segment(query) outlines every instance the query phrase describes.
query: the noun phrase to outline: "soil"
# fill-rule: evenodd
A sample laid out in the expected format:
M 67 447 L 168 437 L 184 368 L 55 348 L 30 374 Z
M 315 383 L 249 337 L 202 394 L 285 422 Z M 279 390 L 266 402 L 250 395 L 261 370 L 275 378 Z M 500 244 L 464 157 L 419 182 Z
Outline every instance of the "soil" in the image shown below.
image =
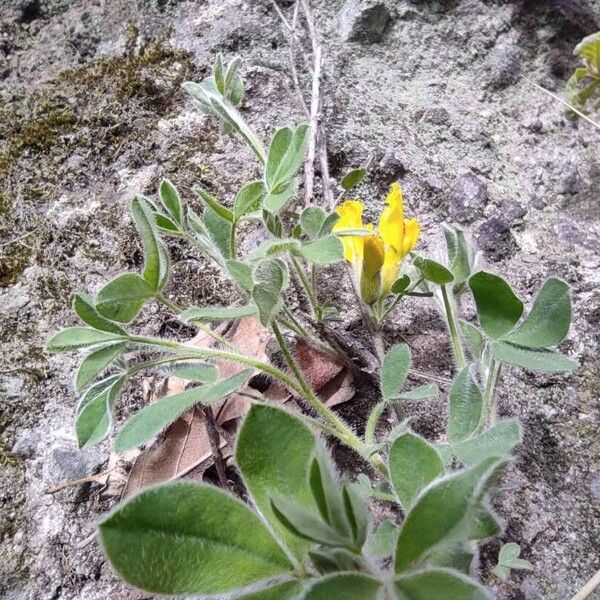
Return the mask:
M 205 77 L 218 51 L 227 59 L 241 54 L 247 91 L 242 113 L 264 140 L 278 127 L 304 118 L 290 79 L 287 39 L 268 0 L 137 0 L 9 0 L 0 6 L 0 394 L 0 597 L 7 600 L 134 599 L 153 597 L 129 589 L 112 573 L 91 533 L 97 520 L 111 505 L 99 498 L 97 486 L 88 484 L 50 495 L 47 488 L 102 469 L 109 455 L 109 443 L 81 452 L 73 435 L 75 355 L 46 355 L 43 343 L 53 331 L 76 322 L 69 305 L 74 291 L 95 292 L 111 275 L 141 266 L 142 254 L 127 208 L 133 193 L 155 194 L 158 180 L 169 176 L 193 206 L 192 184 L 200 183 L 227 200 L 257 171 L 254 159 L 235 136 L 219 137 L 213 122 L 200 113 L 180 87 L 183 81 Z M 381 35 L 345 42 L 340 35 L 341 1 L 313 1 L 325 48 L 325 108 L 332 173 L 335 178 L 371 159 L 370 177 L 356 192 L 375 218 L 391 181 L 400 180 L 410 214 L 420 218 L 423 233 L 420 250 L 433 256 L 441 250 L 440 223 L 451 218 L 465 224 L 484 253 L 484 265 L 505 275 L 527 302 L 549 274 L 565 278 L 573 288 L 574 322 L 561 350 L 580 362 L 574 375 L 547 375 L 506 368 L 499 389 L 500 415 L 521 417 L 526 436 L 494 502 L 507 527 L 501 541 L 517 541 L 535 569 L 500 582 L 489 575 L 499 540 L 482 549 L 481 573 L 499 599 L 567 600 L 598 570 L 600 530 L 599 358 L 600 292 L 599 132 L 587 123 L 569 118 L 561 105 L 531 83 L 560 95 L 576 63 L 571 49 L 598 24 L 580 15 L 600 15 L 598 0 L 577 3 L 464 0 L 389 2 L 390 19 Z M 395 312 L 386 331 L 387 344 L 405 338 L 410 343 L 417 368 L 450 378 L 452 374 L 450 349 L 442 320 L 428 300 L 412 299 Z M 173 244 L 175 275 L 168 294 L 189 305 L 221 304 L 236 296 L 217 270 L 193 257 L 187 248 Z M 152 306 L 135 323 L 140 332 L 183 337 L 190 334 Z M 435 440 L 443 432 L 445 401 L 439 400 L 415 411 L 415 427 Z M 348 282 L 329 273 L 322 280 L 323 294 L 340 306 L 352 305 Z M 340 410 L 358 428 L 376 396 L 367 388 Z M 140 387 L 130 386 L 123 395 L 121 417 L 142 401 Z

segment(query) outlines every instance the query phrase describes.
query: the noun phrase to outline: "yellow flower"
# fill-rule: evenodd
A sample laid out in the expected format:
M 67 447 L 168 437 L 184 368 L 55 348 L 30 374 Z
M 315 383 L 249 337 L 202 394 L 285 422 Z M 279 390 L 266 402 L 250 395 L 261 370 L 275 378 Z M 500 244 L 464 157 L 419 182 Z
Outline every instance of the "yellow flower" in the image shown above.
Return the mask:
M 399 267 L 403 259 L 415 246 L 420 234 L 420 225 L 416 219 L 405 220 L 402 193 L 398 183 L 393 183 L 379 221 L 378 231 L 369 236 L 341 236 L 346 260 L 352 264 L 358 286 L 364 301 L 370 304 L 388 293 L 397 276 Z M 351 229 L 364 229 L 373 231 L 373 225 L 369 224 L 365 227 L 362 222 L 363 204 L 356 200 L 349 200 L 340 205 L 336 210 L 340 217 L 332 232 L 338 232 Z

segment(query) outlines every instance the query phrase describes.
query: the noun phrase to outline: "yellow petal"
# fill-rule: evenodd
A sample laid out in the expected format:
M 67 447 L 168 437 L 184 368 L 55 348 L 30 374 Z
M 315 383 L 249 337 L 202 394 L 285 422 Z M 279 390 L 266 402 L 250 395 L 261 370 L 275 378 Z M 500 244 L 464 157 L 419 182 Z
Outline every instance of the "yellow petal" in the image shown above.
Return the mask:
M 349 229 L 357 229 L 362 228 L 362 220 L 363 204 L 355 200 L 348 200 L 335 209 L 340 218 L 334 226 L 332 230 L 334 232 Z M 340 236 L 344 249 L 344 256 L 347 261 L 355 264 L 362 260 L 362 251 L 364 238 L 356 236 Z
M 420 233 L 420 225 L 416 218 L 414 218 L 409 220 L 405 220 L 404 227 L 405 232 L 405 236 L 403 241 L 402 254 L 404 256 L 413 250 L 417 243 Z
M 404 236 L 404 218 L 403 201 L 401 189 L 397 183 L 393 183 L 391 187 L 391 191 L 386 200 L 387 205 L 382 212 L 379 223 L 379 231 L 382 238 L 386 245 L 391 246 L 398 251 L 402 251 Z
M 386 246 L 384 262 L 381 271 L 382 294 L 384 295 L 388 293 L 397 277 L 400 264 L 403 257 L 401 253 L 391 246 Z
M 384 257 L 385 255 L 383 242 L 379 236 L 370 236 L 365 238 L 364 237 L 363 273 L 369 278 L 373 278 L 381 269 L 384 263 Z

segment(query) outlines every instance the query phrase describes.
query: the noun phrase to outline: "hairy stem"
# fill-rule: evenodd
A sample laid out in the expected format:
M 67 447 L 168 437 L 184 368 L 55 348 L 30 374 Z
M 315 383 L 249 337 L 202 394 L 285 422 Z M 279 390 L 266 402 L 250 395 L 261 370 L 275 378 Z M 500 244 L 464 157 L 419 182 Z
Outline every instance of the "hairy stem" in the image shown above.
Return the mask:
M 446 285 L 441 285 L 441 291 L 448 328 L 457 365 L 460 370 L 465 367 L 465 359 L 461 343 L 457 331 L 455 319 L 452 307 L 448 295 Z

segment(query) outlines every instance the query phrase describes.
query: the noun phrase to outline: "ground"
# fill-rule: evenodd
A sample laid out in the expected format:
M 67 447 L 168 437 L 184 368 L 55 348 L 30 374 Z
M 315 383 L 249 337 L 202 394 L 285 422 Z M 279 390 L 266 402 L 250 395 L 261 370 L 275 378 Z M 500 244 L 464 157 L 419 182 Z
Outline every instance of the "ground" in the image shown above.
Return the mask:
M 191 201 L 192 183 L 202 183 L 227 199 L 255 173 L 255 162 L 235 137 L 221 138 L 181 89 L 181 82 L 205 77 L 217 52 L 243 56 L 247 95 L 242 111 L 265 140 L 275 127 L 303 118 L 289 77 L 287 40 L 268 0 L 138 1 L 9 0 L 0 6 L 0 310 L 2 326 L 0 333 L 0 595 L 7 600 L 150 598 L 121 584 L 103 559 L 96 542 L 88 539 L 100 514 L 109 508 L 90 484 L 50 495 L 47 488 L 101 469 L 108 456 L 109 445 L 82 452 L 76 448 L 71 424 L 77 402 L 71 384 L 76 366 L 75 356 L 48 356 L 42 348 L 49 334 L 74 321 L 69 305 L 74 291 L 95 291 L 109 276 L 140 265 L 142 255 L 126 208 L 132 193 L 154 194 L 158 180 L 168 175 Z M 400 180 L 411 215 L 418 215 L 423 227 L 421 251 L 434 255 L 440 248 L 440 222 L 458 220 L 471 230 L 489 268 L 503 272 L 527 301 L 547 275 L 563 276 L 573 288 L 574 322 L 562 350 L 580 362 L 573 376 L 542 375 L 507 369 L 500 385 L 500 413 L 522 418 L 526 435 L 495 502 L 507 525 L 503 541 L 516 541 L 536 569 L 501 583 L 488 577 L 498 599 L 559 600 L 570 598 L 598 568 L 600 529 L 600 480 L 598 327 L 600 323 L 598 190 L 600 185 L 598 130 L 565 114 L 564 107 L 532 85 L 532 81 L 559 95 L 575 63 L 571 48 L 597 24 L 571 8 L 583 4 L 592 16 L 600 14 L 598 3 L 522 2 L 470 0 L 390 2 L 390 18 L 384 33 L 348 41 L 340 33 L 341 1 L 314 1 L 318 23 L 325 36 L 325 108 L 333 177 L 372 158 L 370 179 L 357 192 L 375 216 L 390 181 Z M 414 301 L 397 311 L 385 335 L 390 342 L 402 335 L 410 342 L 418 368 L 449 376 L 450 352 L 442 321 L 430 303 Z M 193 261 L 183 248 L 175 246 L 176 275 L 170 293 L 187 303 L 206 304 L 227 300 L 233 293 L 214 269 Z M 445 409 L 441 400 L 418 413 L 417 428 L 438 436 Z M 140 331 L 185 335 L 152 308 L 139 320 Z M 350 420 L 362 411 L 367 400 L 359 394 L 344 410 Z M 324 285 L 333 299 L 345 299 L 347 282 Z M 483 577 L 488 576 L 496 542 L 483 552 Z M 124 406 L 140 401 L 141 392 L 133 388 L 125 393 Z

